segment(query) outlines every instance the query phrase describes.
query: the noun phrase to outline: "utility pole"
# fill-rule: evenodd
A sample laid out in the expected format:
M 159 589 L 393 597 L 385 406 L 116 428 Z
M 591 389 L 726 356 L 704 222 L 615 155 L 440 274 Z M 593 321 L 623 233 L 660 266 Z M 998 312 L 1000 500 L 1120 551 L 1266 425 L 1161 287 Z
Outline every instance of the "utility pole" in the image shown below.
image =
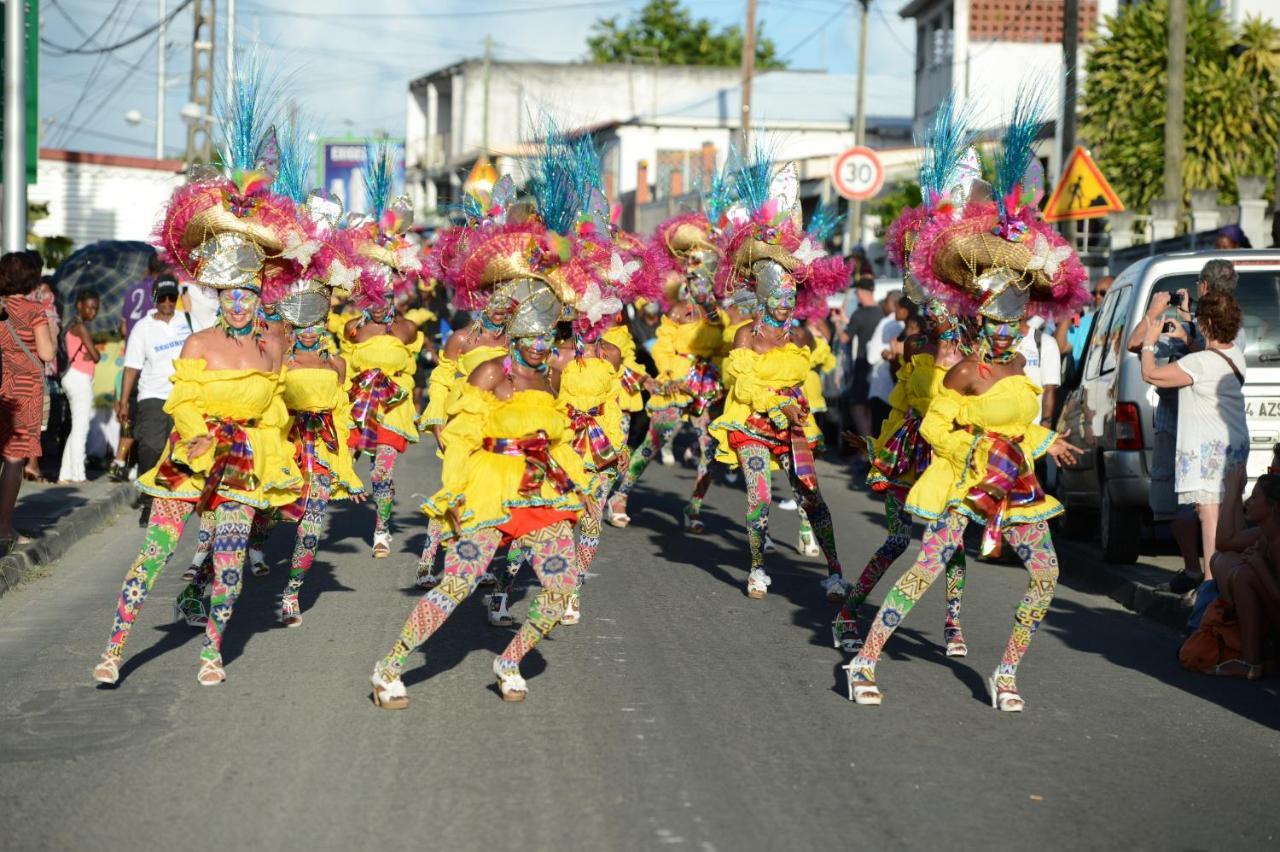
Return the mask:
M 1187 0 L 1169 0 L 1166 108 L 1166 117 L 1164 137 L 1164 196 L 1166 201 L 1173 202 L 1180 221 L 1183 194 L 1182 169 L 1185 148 L 1184 133 L 1184 114 L 1187 19 Z
M 1063 108 L 1060 129 L 1060 158 L 1059 173 L 1064 171 L 1075 146 L 1076 132 L 1077 74 L 1079 27 L 1079 0 L 1065 0 L 1063 26 Z M 1074 244 L 1076 229 L 1074 221 L 1063 221 L 1060 227 L 1064 237 Z
M 742 56 L 742 84 L 740 121 L 744 156 L 750 149 L 751 117 L 751 96 L 756 48 L 756 0 L 747 0 Z
M 487 33 L 484 39 L 484 50 L 482 80 L 483 84 L 482 137 L 483 157 L 487 162 L 490 151 L 490 83 L 493 40 Z
M 235 92 L 235 57 L 236 35 L 236 0 L 227 0 L 226 61 L 226 78 L 228 107 L 234 98 Z
M 215 0 L 193 0 L 193 33 L 189 100 L 199 111 L 199 115 L 190 117 L 187 129 L 185 160 L 188 167 L 198 163 L 209 163 L 212 158 L 212 139 L 210 121 L 214 88 L 214 76 L 213 69 L 215 42 Z
M 6 252 L 25 250 L 27 233 L 26 94 L 25 68 L 26 32 L 26 3 L 21 0 L 7 0 L 4 5 L 5 42 L 4 49 L 4 99 L 3 226 L 3 247 Z
M 869 8 L 871 0 L 857 0 L 861 7 L 859 19 L 859 40 L 858 67 L 856 89 L 855 146 L 865 146 L 865 102 L 866 57 L 868 42 Z M 847 223 L 847 237 L 845 249 L 846 254 L 863 241 L 862 224 L 862 200 L 853 200 Z
M 166 70 L 166 29 L 167 5 L 166 0 L 158 0 L 159 27 L 157 33 L 157 83 L 156 106 L 155 155 L 157 160 L 164 159 L 165 127 Z

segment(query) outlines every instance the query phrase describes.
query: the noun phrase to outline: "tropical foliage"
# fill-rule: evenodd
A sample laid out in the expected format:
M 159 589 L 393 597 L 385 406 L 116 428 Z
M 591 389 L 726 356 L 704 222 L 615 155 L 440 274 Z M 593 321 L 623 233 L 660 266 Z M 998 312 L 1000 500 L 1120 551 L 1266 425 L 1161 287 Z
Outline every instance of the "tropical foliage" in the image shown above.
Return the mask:
M 1271 22 L 1251 17 L 1234 33 L 1219 4 L 1206 0 L 1189 0 L 1185 100 L 1185 153 L 1182 176 L 1186 203 L 1192 190 L 1217 189 L 1224 204 L 1236 201 L 1236 176 L 1265 176 L 1273 182 L 1280 129 L 1280 30 Z M 1149 0 L 1126 6 L 1105 22 L 1105 33 L 1090 45 L 1079 133 L 1128 209 L 1142 210 L 1163 192 L 1168 0 Z
M 597 19 L 587 40 L 590 60 L 596 63 L 638 62 L 655 64 L 737 66 L 741 64 L 743 41 L 743 28 L 733 25 L 717 29 L 711 20 L 695 17 L 680 0 L 650 0 L 629 20 L 621 23 L 619 17 Z M 756 62 L 757 68 L 782 68 L 786 63 L 779 58 L 773 41 L 763 36 L 763 25 L 757 31 Z

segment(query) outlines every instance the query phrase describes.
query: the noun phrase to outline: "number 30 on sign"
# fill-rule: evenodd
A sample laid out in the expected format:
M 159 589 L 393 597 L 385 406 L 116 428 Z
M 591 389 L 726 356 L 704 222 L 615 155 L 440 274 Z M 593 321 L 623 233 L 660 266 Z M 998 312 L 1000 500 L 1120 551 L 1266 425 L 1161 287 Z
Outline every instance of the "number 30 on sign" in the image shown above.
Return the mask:
M 878 156 L 872 149 L 862 146 L 856 146 L 843 153 L 835 160 L 832 177 L 834 186 L 842 197 L 852 200 L 866 200 L 875 196 L 883 187 L 885 175 L 883 166 Z

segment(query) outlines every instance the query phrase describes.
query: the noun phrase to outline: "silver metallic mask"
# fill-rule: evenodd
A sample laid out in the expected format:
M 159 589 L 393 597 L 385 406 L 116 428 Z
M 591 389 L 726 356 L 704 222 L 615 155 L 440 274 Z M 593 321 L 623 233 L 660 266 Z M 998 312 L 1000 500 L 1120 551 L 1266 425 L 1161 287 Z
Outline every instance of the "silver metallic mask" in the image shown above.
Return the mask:
M 1024 283 L 1020 274 L 1006 268 L 996 268 L 988 271 L 977 279 L 978 286 L 984 295 L 982 305 L 979 309 L 979 315 L 1002 322 L 1018 322 L 1025 316 L 1029 297 L 1029 283 Z
M 258 245 L 243 235 L 223 232 L 206 239 L 197 250 L 198 268 L 196 279 L 200 284 L 217 289 L 247 288 L 256 291 L 260 290 L 264 253 Z
M 553 332 L 558 322 L 565 318 L 566 308 L 546 283 L 532 279 L 521 279 L 501 285 L 500 291 L 510 297 L 517 304 L 506 324 L 507 335 L 512 338 L 535 337 Z

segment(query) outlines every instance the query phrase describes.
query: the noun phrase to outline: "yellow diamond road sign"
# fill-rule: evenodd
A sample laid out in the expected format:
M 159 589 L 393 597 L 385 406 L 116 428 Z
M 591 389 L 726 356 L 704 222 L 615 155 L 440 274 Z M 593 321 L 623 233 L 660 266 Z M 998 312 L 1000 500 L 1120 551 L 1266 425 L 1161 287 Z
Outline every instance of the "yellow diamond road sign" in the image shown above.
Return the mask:
M 1044 219 L 1049 222 L 1090 219 L 1125 210 L 1124 206 L 1090 156 L 1082 147 L 1076 147 L 1069 159 L 1058 183 L 1045 208 Z

